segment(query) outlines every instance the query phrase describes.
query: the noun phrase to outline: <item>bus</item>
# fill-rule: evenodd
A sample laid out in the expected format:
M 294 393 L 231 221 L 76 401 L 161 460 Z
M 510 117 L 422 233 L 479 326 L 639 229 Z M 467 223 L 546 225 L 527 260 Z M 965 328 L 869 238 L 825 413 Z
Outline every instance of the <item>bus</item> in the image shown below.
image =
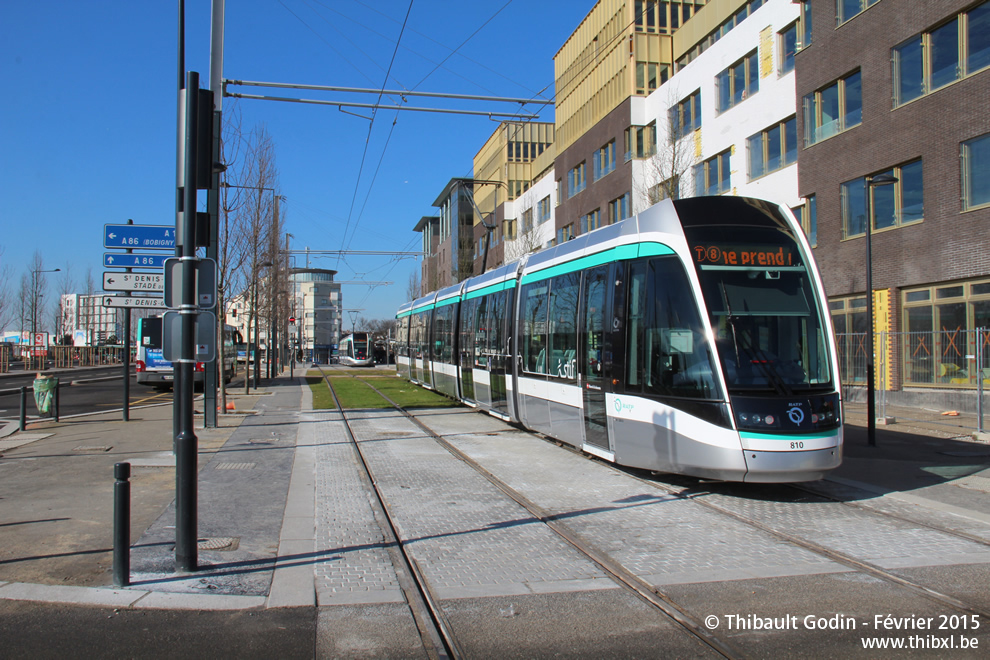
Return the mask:
M 139 318 L 137 328 L 136 375 L 138 383 L 164 389 L 170 388 L 174 380 L 174 370 L 171 362 L 163 358 L 163 339 L 162 316 Z M 224 374 L 225 382 L 230 382 L 236 373 L 237 362 L 235 346 L 240 340 L 240 333 L 232 326 L 225 324 L 223 334 Z M 194 384 L 204 383 L 205 363 L 197 362 L 194 367 Z

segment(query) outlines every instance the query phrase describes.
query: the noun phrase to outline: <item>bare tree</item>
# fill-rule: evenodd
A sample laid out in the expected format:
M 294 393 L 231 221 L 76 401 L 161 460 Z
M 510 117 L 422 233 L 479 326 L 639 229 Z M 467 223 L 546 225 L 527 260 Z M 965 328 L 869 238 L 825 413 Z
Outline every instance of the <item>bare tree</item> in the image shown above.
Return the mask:
M 15 314 L 11 285 L 14 279 L 12 266 L 5 262 L 0 269 L 0 330 L 6 329 L 8 324 L 13 321 Z M 5 251 L 0 245 L 0 259 Z
M 658 120 L 655 138 L 655 153 L 643 162 L 643 176 L 637 178 L 638 199 L 645 201 L 645 206 L 637 211 L 653 205 L 664 199 L 679 199 L 682 195 L 681 181 L 684 175 L 697 161 L 695 145 L 695 130 L 684 135 L 680 128 L 679 120 L 676 114 L 677 102 L 677 92 L 672 86 L 667 94 L 666 107 L 673 109 L 663 113 Z
M 226 410 L 226 350 L 224 332 L 227 317 L 232 312 L 234 299 L 245 290 L 248 275 L 246 266 L 250 252 L 246 216 L 241 212 L 249 191 L 245 188 L 242 155 L 246 147 L 246 141 L 241 129 L 240 116 L 237 106 L 233 105 L 223 116 L 224 123 L 220 148 L 220 160 L 228 167 L 221 177 L 219 196 L 217 281 L 218 293 L 217 307 L 220 319 L 218 323 L 218 355 L 220 399 L 219 403 L 221 410 Z
M 247 189 L 242 210 L 245 227 L 250 240 L 247 257 L 250 268 L 245 295 L 250 296 L 249 310 L 254 327 L 247 330 L 257 344 L 261 321 L 260 312 L 271 307 L 266 305 L 259 284 L 263 268 L 272 269 L 278 260 L 277 254 L 272 254 L 273 234 L 278 232 L 274 226 L 276 199 L 279 190 L 274 141 L 263 125 L 259 125 L 249 134 L 243 170 L 244 185 Z M 256 358 L 255 366 L 256 372 L 261 367 Z
M 22 288 L 26 287 L 26 298 L 29 309 L 28 317 L 32 334 L 36 332 L 44 325 L 44 312 L 46 305 L 45 294 L 47 290 L 47 272 L 44 265 L 44 261 L 40 251 L 35 251 L 29 264 L 26 277 L 22 279 Z
M 420 274 L 416 269 L 410 272 L 407 288 L 407 299 L 410 301 L 417 299 L 422 295 Z

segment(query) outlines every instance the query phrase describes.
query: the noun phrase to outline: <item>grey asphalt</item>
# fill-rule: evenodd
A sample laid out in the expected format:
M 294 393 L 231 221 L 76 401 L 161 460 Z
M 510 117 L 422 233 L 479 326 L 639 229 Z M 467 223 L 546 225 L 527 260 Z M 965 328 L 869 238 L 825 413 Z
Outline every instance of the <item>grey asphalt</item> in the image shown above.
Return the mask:
M 424 654 L 350 450 L 336 414 L 313 410 L 308 386 L 298 375 L 265 381 L 258 392 L 231 391 L 236 411 L 221 416 L 219 429 L 199 429 L 199 571 L 177 575 L 174 566 L 174 464 L 171 458 L 171 406 L 132 409 L 129 423 L 116 411 L 52 421 L 34 420 L 23 434 L 7 426 L 0 447 L 0 632 L 18 651 L 9 657 L 58 657 L 66 637 L 44 633 L 39 624 L 58 622 L 97 657 L 169 657 L 177 645 L 229 657 L 415 657 Z M 602 656 L 652 657 L 659 647 L 677 657 L 711 655 L 697 640 L 657 619 L 652 611 L 495 494 L 489 486 L 394 414 L 357 413 L 354 425 L 372 464 L 375 478 L 401 517 L 400 529 L 473 657 Z M 756 593 L 767 615 L 809 608 L 807 594 L 818 592 L 831 610 L 854 610 L 865 619 L 897 599 L 899 611 L 930 612 L 931 605 L 872 584 L 867 591 L 841 567 L 686 508 L 690 503 L 643 495 L 640 486 L 598 465 L 467 408 L 435 412 L 428 422 L 506 481 L 559 509 L 568 524 L 693 608 L 720 614 L 750 607 Z M 862 410 L 847 406 L 845 461 L 839 470 L 808 488 L 918 520 L 990 538 L 990 444 L 972 438 L 973 415 L 916 421 L 916 411 L 902 411 L 907 421 L 877 429 L 877 447 L 867 447 Z M 835 530 L 820 517 L 809 524 L 810 534 L 833 534 L 829 542 L 947 589 L 970 602 L 984 600 L 990 556 L 973 545 L 935 535 L 918 539 L 865 520 L 859 528 Z M 126 461 L 132 465 L 131 585 L 121 589 L 112 585 L 113 464 Z M 768 516 L 762 504 L 781 497 L 775 487 L 711 486 L 709 496 Z M 676 528 L 681 536 L 663 536 L 663 558 L 636 545 L 645 528 Z M 760 642 L 767 656 L 786 653 L 793 637 Z M 863 528 L 878 538 L 870 548 L 854 537 Z M 725 555 L 725 543 L 755 551 Z M 752 643 L 752 631 L 736 635 L 742 644 Z M 896 554 L 882 534 L 895 535 Z

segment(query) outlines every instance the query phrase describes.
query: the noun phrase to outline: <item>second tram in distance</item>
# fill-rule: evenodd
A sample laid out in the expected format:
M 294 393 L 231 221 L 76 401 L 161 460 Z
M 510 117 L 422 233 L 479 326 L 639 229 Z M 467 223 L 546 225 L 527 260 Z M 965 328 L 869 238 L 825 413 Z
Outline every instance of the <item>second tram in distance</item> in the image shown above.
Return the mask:
M 843 441 L 842 414 L 835 339 L 829 321 L 822 282 L 803 231 L 787 209 L 766 201 L 737 197 L 700 197 L 659 203 L 635 217 L 596 230 L 403 305 L 398 312 L 397 368 L 408 379 L 615 463 L 646 469 L 733 481 L 784 482 L 816 480 L 840 465 Z
M 370 344 L 370 338 L 368 332 L 354 332 L 342 338 L 339 347 L 339 363 L 346 366 L 374 366 L 374 361 Z

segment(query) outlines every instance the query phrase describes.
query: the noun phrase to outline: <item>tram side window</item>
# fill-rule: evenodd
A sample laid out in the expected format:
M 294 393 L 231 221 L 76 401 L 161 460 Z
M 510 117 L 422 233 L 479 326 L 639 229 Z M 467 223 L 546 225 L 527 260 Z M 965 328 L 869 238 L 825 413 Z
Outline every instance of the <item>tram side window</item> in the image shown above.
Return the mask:
M 550 375 L 571 380 L 576 379 L 577 319 L 578 298 L 580 289 L 580 273 L 576 272 L 562 275 L 552 280 L 549 307 L 549 330 L 548 371 Z
M 521 290 L 521 349 L 523 364 L 523 371 L 534 373 L 546 373 L 547 321 L 547 314 L 549 286 L 547 281 L 525 285 Z
M 410 317 L 406 316 L 398 320 L 397 327 L 397 351 L 399 356 L 408 356 L 409 324 Z
M 628 357 L 629 361 L 628 378 L 630 389 L 661 396 L 710 399 L 719 397 L 713 374 L 712 360 L 698 308 L 682 266 L 674 258 L 662 258 L 633 264 L 630 282 Z
M 459 315 L 460 349 L 460 364 L 465 367 L 469 367 L 474 364 L 475 356 L 475 331 L 477 327 L 474 323 L 477 309 L 480 299 L 476 298 L 462 302 Z
M 447 305 L 436 309 L 434 313 L 433 326 L 434 351 L 433 355 L 434 359 L 447 364 L 453 364 L 453 317 L 454 305 Z
M 489 339 L 488 346 L 489 355 L 493 357 L 500 355 L 506 352 L 504 348 L 505 333 L 504 329 L 506 309 L 506 291 L 502 291 L 491 296 L 490 313 L 490 328 L 488 334 Z
M 474 315 L 475 319 L 474 326 L 475 330 L 474 341 L 474 345 L 475 365 L 480 368 L 487 368 L 488 362 L 487 337 L 489 330 L 488 309 L 490 296 L 484 296 L 477 300 L 477 304 L 474 310 Z
M 646 316 L 646 261 L 638 261 L 630 264 L 628 281 L 627 314 L 627 337 L 626 352 L 627 356 L 626 383 L 626 390 L 630 392 L 642 392 L 643 365 L 642 346 L 647 321 Z

